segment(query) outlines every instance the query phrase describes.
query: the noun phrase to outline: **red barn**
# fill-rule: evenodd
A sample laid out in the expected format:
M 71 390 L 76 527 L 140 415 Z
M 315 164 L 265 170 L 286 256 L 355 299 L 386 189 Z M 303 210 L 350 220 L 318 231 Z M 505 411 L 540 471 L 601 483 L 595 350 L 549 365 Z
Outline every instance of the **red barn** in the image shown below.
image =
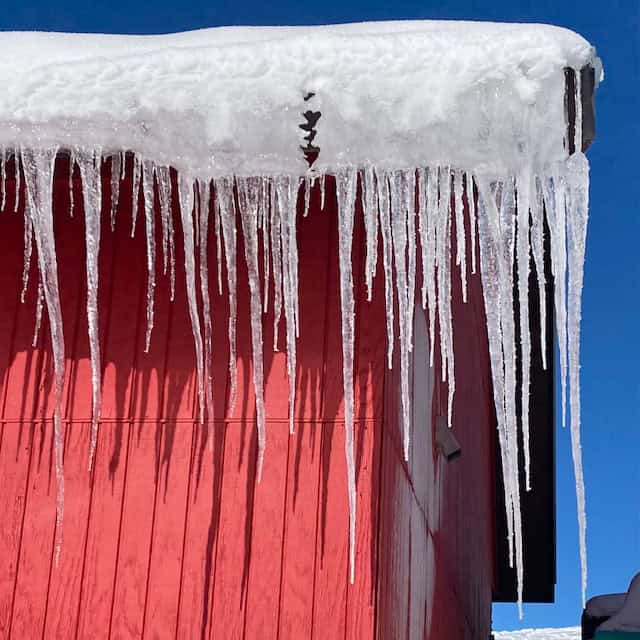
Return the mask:
M 16 175 L 15 155 L 2 164 L 6 177 L 0 221 L 0 505 L 0 638 L 226 638 L 488 639 L 492 600 L 517 600 L 516 573 L 508 564 L 507 523 L 482 279 L 467 266 L 466 303 L 459 277 L 451 277 L 452 330 L 455 337 L 456 386 L 448 430 L 448 384 L 441 381 L 441 351 L 437 336 L 431 368 L 429 314 L 416 305 L 408 365 L 411 438 L 408 461 L 404 458 L 400 351 L 397 347 L 389 370 L 382 246 L 371 301 L 367 301 L 366 247 L 362 173 L 357 183 L 352 250 L 354 293 L 354 444 L 357 516 L 353 584 L 349 578 L 349 505 L 344 444 L 345 408 L 337 194 L 335 178 L 309 184 L 308 216 L 304 188 L 297 197 L 299 336 L 295 374 L 294 434 L 290 435 L 285 324 L 279 324 L 280 351 L 273 350 L 274 305 L 262 316 L 267 447 L 261 481 L 256 483 L 258 441 L 245 235 L 237 233 L 237 402 L 230 404 L 228 272 L 215 241 L 208 243 L 213 351 L 213 407 L 201 425 L 192 325 L 181 265 L 185 264 L 176 171 L 172 175 L 177 281 L 174 300 L 158 265 L 153 340 L 145 353 L 147 317 L 147 246 L 141 217 L 133 240 L 129 220 L 149 195 L 137 190 L 134 156 L 127 153 L 113 230 L 109 221 L 115 157 L 101 161 L 102 204 L 98 300 L 102 403 L 94 465 L 88 469 L 92 412 L 92 374 L 88 333 L 85 217 L 82 176 L 62 151 L 54 162 L 52 204 L 66 364 L 62 400 L 64 444 L 64 516 L 59 563 L 55 561 L 56 517 L 55 451 L 52 422 L 57 397 L 47 309 L 34 339 L 34 319 L 38 313 L 38 263 L 31 259 L 25 302 L 20 301 L 25 225 L 32 202 L 24 157 Z M 543 369 L 536 280 L 531 266 L 531 492 L 521 491 L 525 601 L 552 601 L 555 581 L 553 386 L 553 327 L 550 313 L 545 321 L 547 369 Z M 581 72 L 583 148 L 592 139 L 593 68 Z M 476 241 L 467 196 L 456 203 L 451 192 L 452 211 L 462 203 L 466 247 Z M 568 140 L 575 137 L 575 74 L 568 73 Z M 551 260 L 546 253 L 546 305 L 553 306 Z M 155 215 L 160 218 L 160 184 L 151 182 Z M 215 264 L 222 262 L 222 288 L 216 286 Z M 163 245 L 162 228 L 155 226 L 156 246 Z M 216 193 L 205 208 L 216 209 Z

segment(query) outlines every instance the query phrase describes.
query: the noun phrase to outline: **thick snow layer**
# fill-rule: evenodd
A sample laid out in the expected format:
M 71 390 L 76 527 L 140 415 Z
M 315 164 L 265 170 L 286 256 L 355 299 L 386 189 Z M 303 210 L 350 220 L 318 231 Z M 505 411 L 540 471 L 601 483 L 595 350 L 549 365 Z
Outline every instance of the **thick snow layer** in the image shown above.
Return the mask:
M 570 627 L 572 628 L 546 629 L 527 629 L 516 631 L 510 631 L 494 632 L 495 640 L 580 640 L 581 636 L 581 632 L 579 627 Z
M 467 168 L 484 168 L 502 174 L 532 160 L 534 165 L 564 158 L 564 104 L 558 97 L 564 90 L 563 67 L 579 68 L 593 58 L 593 48 L 581 37 L 565 29 L 543 25 L 424 21 L 341 25 L 324 27 L 222 28 L 159 36 L 127 36 L 5 32 L 0 35 L 0 145 L 45 145 L 101 147 L 107 153 L 125 148 L 199 176 L 304 173 L 302 111 L 321 112 L 313 144 L 321 148 L 315 167 L 321 170 L 356 164 L 403 168 L 444 163 Z

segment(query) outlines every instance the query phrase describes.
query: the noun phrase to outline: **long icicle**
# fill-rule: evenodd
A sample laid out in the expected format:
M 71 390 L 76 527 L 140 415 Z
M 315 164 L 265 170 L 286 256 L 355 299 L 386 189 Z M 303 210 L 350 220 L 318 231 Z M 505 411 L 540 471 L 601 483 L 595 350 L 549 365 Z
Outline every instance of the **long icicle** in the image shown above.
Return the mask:
M 31 217 L 28 211 L 25 211 L 24 220 L 24 250 L 22 282 L 22 288 L 20 297 L 21 303 L 25 303 L 26 294 L 28 289 L 29 277 L 30 273 L 33 244 L 33 226 Z
M 403 446 L 404 460 L 408 461 L 410 431 L 410 417 L 411 413 L 409 387 L 409 335 L 407 323 L 409 300 L 408 286 L 407 223 L 408 214 L 405 197 L 406 177 L 401 171 L 395 171 L 389 177 L 391 212 L 391 224 L 393 244 L 393 249 L 398 305 L 400 344 L 401 405 L 402 411 L 403 439 Z
M 110 220 L 111 230 L 115 231 L 116 218 L 119 204 L 120 182 L 120 176 L 122 169 L 121 165 L 122 157 L 120 153 L 116 153 L 111 156 L 111 171 L 110 175 L 111 193 Z
M 132 216 L 131 237 L 133 238 L 135 234 L 136 225 L 138 213 L 140 181 L 141 177 L 142 163 L 140 156 L 134 153 L 133 158 L 132 191 Z
M 168 167 L 160 166 L 155 166 L 155 178 L 157 182 L 162 236 L 162 256 L 163 274 L 166 275 L 168 267 L 169 253 L 169 220 L 171 217 L 171 191 L 170 172 Z
M 568 290 L 568 338 L 569 368 L 572 454 L 574 466 L 579 527 L 579 541 L 581 565 L 581 583 L 583 606 L 586 598 L 587 572 L 586 541 L 586 518 L 585 495 L 580 435 L 581 424 L 580 359 L 580 331 L 583 276 L 588 216 L 588 193 L 589 167 L 587 158 L 579 151 L 567 161 L 567 178 L 569 190 L 568 223 L 569 285 Z
M 429 167 L 427 175 L 425 226 L 427 263 L 425 269 L 429 324 L 430 362 L 430 366 L 434 367 L 434 359 L 436 339 L 435 332 L 435 318 L 438 310 L 436 280 L 437 252 L 436 234 L 438 223 L 439 201 L 439 167 Z
M 236 327 L 237 311 L 236 293 L 237 289 L 236 255 L 237 251 L 236 230 L 236 211 L 234 193 L 234 182 L 232 178 L 222 178 L 215 181 L 216 196 L 218 201 L 220 212 L 220 220 L 224 244 L 225 262 L 227 273 L 227 280 L 229 307 L 228 334 L 229 346 L 229 366 L 230 384 L 229 405 L 228 414 L 232 413 L 235 406 L 237 391 Z
M 282 310 L 282 276 L 283 270 L 281 245 L 280 222 L 280 208 L 277 195 L 275 179 L 271 182 L 270 189 L 270 223 L 271 245 L 272 264 L 274 291 L 274 322 L 273 329 L 274 333 L 273 338 L 274 351 L 278 351 L 279 324 Z
M 510 379 L 514 377 L 513 336 L 512 276 L 513 260 L 509 230 L 513 229 L 513 220 L 509 221 L 513 214 L 513 196 L 502 194 L 500 208 L 496 202 L 491 185 L 483 177 L 478 180 L 480 213 L 478 217 L 480 248 L 481 270 L 495 403 L 504 482 L 510 565 L 515 561 L 518 601 L 520 614 L 522 610 L 523 580 L 523 563 L 517 447 L 517 435 L 515 423 L 515 388 Z M 507 291 L 507 300 L 503 299 Z
M 367 291 L 367 300 L 371 302 L 373 289 L 373 281 L 377 266 L 378 242 L 378 196 L 375 181 L 375 175 L 373 167 L 368 165 L 364 170 L 361 182 L 362 192 L 363 213 L 364 217 L 366 241 L 366 252 L 365 275 Z
M 78 149 L 75 155 L 80 169 L 85 217 L 86 270 L 87 282 L 87 315 L 92 377 L 92 419 L 88 469 L 92 469 L 96 447 L 101 408 L 101 363 L 98 309 L 99 272 L 98 268 L 100 247 L 102 190 L 101 183 L 101 155 L 100 150 L 89 151 Z
M 199 208 L 198 206 L 200 232 L 199 255 L 200 284 L 202 304 L 202 314 L 204 329 L 204 355 L 203 360 L 206 416 L 207 424 L 212 422 L 214 409 L 213 398 L 213 327 L 210 304 L 208 265 L 208 231 L 210 207 L 210 181 L 203 179 L 198 179 L 198 186 Z
M 517 284 L 520 322 L 521 364 L 521 427 L 523 438 L 523 445 L 525 468 L 525 486 L 527 491 L 531 491 L 530 462 L 530 440 L 529 407 L 531 367 L 531 339 L 529 319 L 529 291 L 530 235 L 531 168 L 527 167 L 518 175 L 516 184 L 517 198 L 517 209 L 516 242 L 517 270 L 518 280 Z
M 279 176 L 276 180 L 276 186 L 280 223 L 280 231 L 282 258 L 282 269 L 283 303 L 285 315 L 286 334 L 287 368 L 289 384 L 289 427 L 290 435 L 294 433 L 295 401 L 297 356 L 296 343 L 296 325 L 297 287 L 293 270 L 297 270 L 297 255 L 295 235 L 293 228 L 296 224 L 297 194 L 293 181 L 289 176 Z
M 58 566 L 63 536 L 62 529 L 64 514 L 64 483 L 63 460 L 64 442 L 62 422 L 62 400 L 65 372 L 65 357 L 62 315 L 60 304 L 52 204 L 53 179 L 57 148 L 52 148 L 45 150 L 21 149 L 22 163 L 25 173 L 26 189 L 37 248 L 39 269 L 43 285 L 48 314 L 54 365 L 55 406 L 54 411 L 54 452 L 57 487 L 56 509 L 55 564 Z
M 14 213 L 18 212 L 19 208 L 21 189 L 21 177 L 20 156 L 19 151 L 16 147 L 14 150 L 14 161 L 15 183 Z
M 259 178 L 252 178 L 244 179 L 238 178 L 238 192 L 244 242 L 245 258 L 248 272 L 250 295 L 253 381 L 256 398 L 256 417 L 258 440 L 257 479 L 261 481 L 266 441 L 264 394 L 263 350 L 262 321 L 262 306 L 260 292 L 260 281 L 258 251 L 258 230 L 257 225 L 261 194 L 261 182 Z
M 194 191 L 193 180 L 179 174 L 179 197 L 181 218 L 183 230 L 184 244 L 186 285 L 190 319 L 194 338 L 198 387 L 199 422 L 204 424 L 204 382 L 203 359 L 203 343 L 197 302 L 195 276 L 195 253 L 193 220 L 194 198 Z
M 380 225 L 383 243 L 383 262 L 385 277 L 385 291 L 387 338 L 387 368 L 392 370 L 394 342 L 394 308 L 393 275 L 393 250 L 389 195 L 389 183 L 387 174 L 382 171 L 376 171 L 376 181 L 378 196 L 380 221 Z
M 143 165 L 143 189 L 145 216 L 146 253 L 147 257 L 147 271 L 146 316 L 147 324 L 145 338 L 145 352 L 149 352 L 152 331 L 154 324 L 155 290 L 156 282 L 155 269 L 156 253 L 155 220 L 154 167 L 150 161 L 145 161 Z
M 262 227 L 263 253 L 263 290 L 264 294 L 263 311 L 265 314 L 268 310 L 270 271 L 270 233 L 269 229 L 270 221 L 269 194 L 269 179 L 264 177 L 261 180 L 261 185 L 260 206 L 262 209 Z
M 538 286 L 540 335 L 540 345 L 543 369 L 547 370 L 546 319 L 546 281 L 544 251 L 544 211 L 542 187 L 536 176 L 532 174 L 531 179 L 532 184 L 531 189 L 532 196 L 531 201 L 531 243 L 535 266 Z
M 347 464 L 349 513 L 349 569 L 350 583 L 354 584 L 355 568 L 355 542 L 357 509 L 354 449 L 354 390 L 353 386 L 354 326 L 355 305 L 354 300 L 352 266 L 352 251 L 354 216 L 354 208 L 356 192 L 356 173 L 352 168 L 339 172 L 336 176 L 336 189 L 338 205 L 338 213 L 341 316 L 342 322 L 343 378 L 345 405 L 345 451 Z

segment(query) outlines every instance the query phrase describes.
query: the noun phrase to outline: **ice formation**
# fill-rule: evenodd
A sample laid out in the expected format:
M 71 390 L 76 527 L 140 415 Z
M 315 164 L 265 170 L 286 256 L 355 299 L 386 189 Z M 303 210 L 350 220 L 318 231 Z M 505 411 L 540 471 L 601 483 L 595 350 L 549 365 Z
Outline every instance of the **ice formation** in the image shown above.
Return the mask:
M 13 207 L 25 202 L 23 298 L 35 239 L 41 291 L 49 318 L 55 375 L 55 463 L 58 482 L 56 549 L 60 548 L 64 502 L 61 407 L 65 360 L 51 200 L 55 159 L 60 150 L 70 155 L 70 199 L 73 212 L 73 171 L 79 166 L 86 231 L 87 306 L 93 391 L 91 460 L 100 418 L 100 354 L 98 280 L 101 216 L 107 216 L 111 225 L 130 224 L 132 236 L 144 211 L 147 265 L 146 350 L 152 339 L 157 262 L 169 276 L 172 301 L 176 285 L 175 242 L 171 200 L 179 204 L 184 248 L 184 283 L 193 333 L 200 422 L 209 421 L 213 409 L 211 276 L 206 247 L 216 236 L 218 291 L 227 277 L 230 408 L 236 397 L 237 235 L 242 233 L 249 288 L 258 450 L 257 476 L 261 475 L 266 446 L 263 347 L 263 315 L 272 304 L 275 351 L 283 318 L 289 391 L 289 428 L 293 432 L 296 383 L 296 348 L 300 333 L 297 229 L 310 210 L 311 190 L 319 187 L 321 209 L 327 212 L 326 176 L 336 182 L 345 419 L 345 450 L 348 472 L 350 577 L 353 582 L 357 499 L 354 454 L 354 383 L 355 297 L 352 260 L 354 222 L 359 192 L 365 231 L 365 290 L 370 300 L 379 257 L 383 264 L 389 368 L 398 349 L 404 455 L 408 458 L 411 414 L 409 376 L 415 298 L 428 316 L 431 367 L 439 343 L 441 380 L 448 382 L 448 421 L 453 426 L 456 357 L 452 315 L 452 280 L 459 277 L 465 302 L 470 278 L 481 272 L 498 432 L 506 496 L 510 560 L 517 570 L 519 601 L 523 590 L 523 550 L 520 506 L 519 437 L 524 441 L 525 485 L 529 489 L 528 412 L 531 341 L 529 333 L 529 261 L 532 254 L 540 296 L 541 328 L 545 328 L 544 226 L 549 227 L 564 414 L 567 377 L 570 390 L 571 433 L 577 485 L 583 584 L 586 579 L 584 495 L 580 446 L 579 339 L 581 294 L 588 204 L 588 164 L 577 132 L 574 155 L 568 155 L 564 68 L 578 70 L 595 59 L 591 46 L 570 31 L 544 26 L 419 22 L 349 25 L 312 29 L 223 29 L 152 38 L 42 34 L 2 34 L 4 56 L 0 60 L 0 137 L 3 210 L 7 202 L 7 169 L 14 160 L 16 192 Z M 316 127 L 320 154 L 309 169 L 299 146 L 298 118 L 310 89 L 322 116 Z M 131 197 L 132 221 L 117 220 L 118 201 Z M 133 192 L 123 195 L 120 184 L 127 170 L 132 176 Z M 518 353 L 522 363 L 522 386 L 515 384 Z M 110 168 L 109 185 L 102 185 L 102 166 Z M 104 187 L 111 200 L 102 212 Z M 156 247 L 156 225 L 161 227 L 160 248 Z M 520 316 L 513 313 L 516 294 Z M 580 130 L 580 108 L 574 119 Z

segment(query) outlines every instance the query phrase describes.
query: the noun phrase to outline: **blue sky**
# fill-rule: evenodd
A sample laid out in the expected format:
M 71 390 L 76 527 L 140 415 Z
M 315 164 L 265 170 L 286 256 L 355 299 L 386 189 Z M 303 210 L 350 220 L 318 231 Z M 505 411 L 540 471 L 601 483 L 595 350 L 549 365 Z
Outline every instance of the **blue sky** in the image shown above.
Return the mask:
M 639 442 L 640 379 L 637 368 L 640 357 L 640 341 L 637 336 L 640 316 L 638 242 L 640 235 L 640 164 L 635 159 L 640 147 L 640 2 L 636 0 L 583 0 L 448 0 L 434 1 L 325 0 L 321 2 L 189 1 L 121 2 L 101 0 L 25 0 L 0 13 L 0 29 L 140 33 L 157 33 L 231 24 L 313 24 L 390 19 L 459 19 L 543 22 L 570 27 L 595 44 L 604 62 L 606 77 L 597 95 L 597 139 L 589 153 L 591 164 L 591 218 L 589 227 L 583 313 L 583 441 L 587 498 L 589 570 L 589 595 L 624 590 L 632 575 L 640 569 Z M 556 605 L 526 605 L 524 622 L 519 622 L 514 604 L 494 607 L 494 629 L 578 625 L 581 606 L 575 496 L 568 432 L 558 432 L 558 581 Z

